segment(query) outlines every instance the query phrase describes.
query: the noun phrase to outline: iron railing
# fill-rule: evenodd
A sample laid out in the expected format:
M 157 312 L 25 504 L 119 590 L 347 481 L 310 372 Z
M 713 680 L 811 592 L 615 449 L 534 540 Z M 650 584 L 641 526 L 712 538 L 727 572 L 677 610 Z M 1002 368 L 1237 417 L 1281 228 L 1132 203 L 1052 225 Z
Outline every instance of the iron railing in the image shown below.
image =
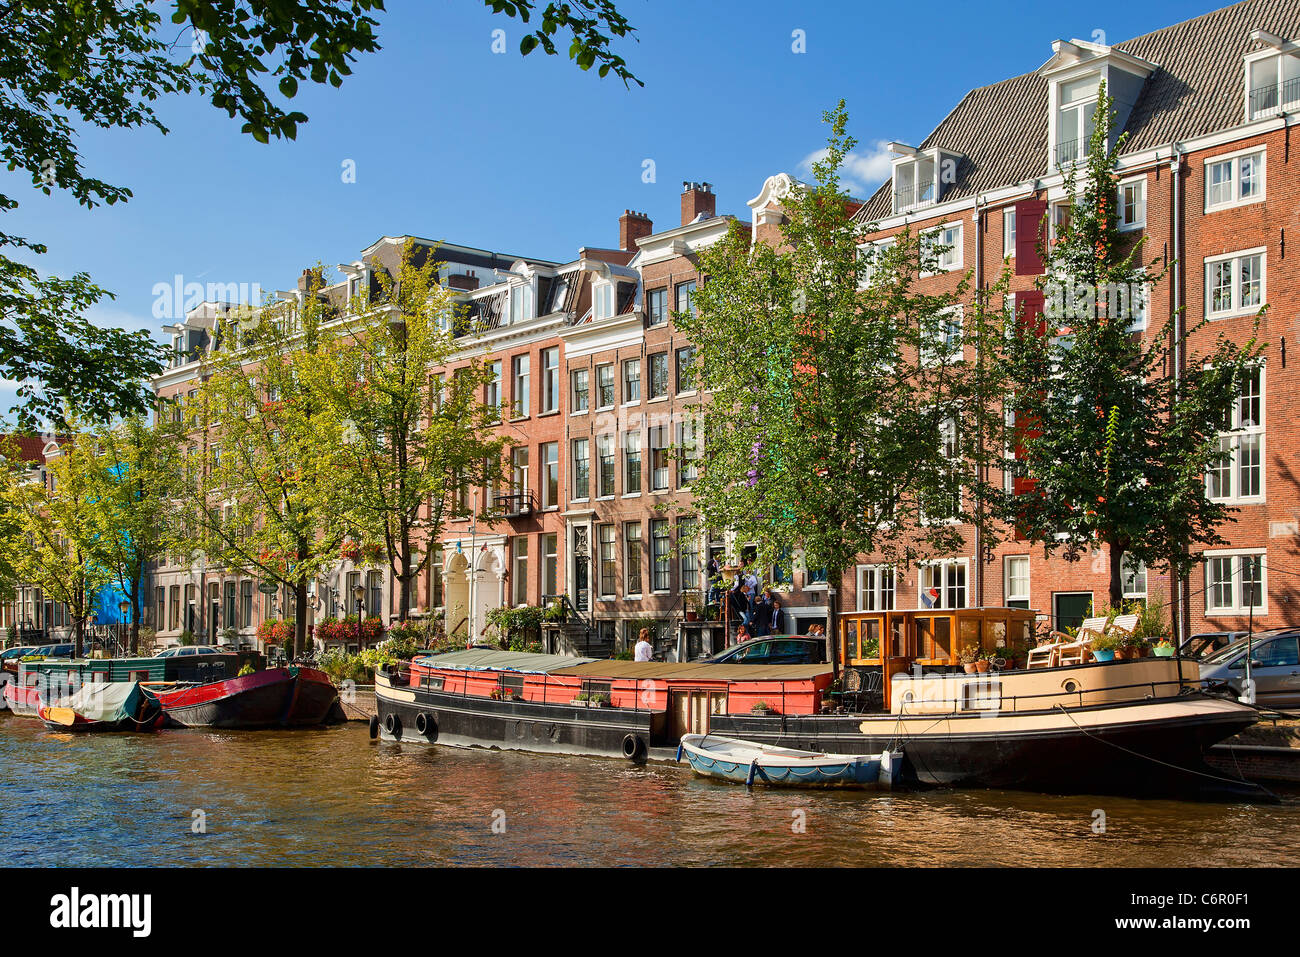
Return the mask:
M 1249 114 L 1252 119 L 1278 112 L 1289 105 L 1300 104 L 1300 78 L 1293 78 L 1282 82 L 1258 87 L 1249 91 Z

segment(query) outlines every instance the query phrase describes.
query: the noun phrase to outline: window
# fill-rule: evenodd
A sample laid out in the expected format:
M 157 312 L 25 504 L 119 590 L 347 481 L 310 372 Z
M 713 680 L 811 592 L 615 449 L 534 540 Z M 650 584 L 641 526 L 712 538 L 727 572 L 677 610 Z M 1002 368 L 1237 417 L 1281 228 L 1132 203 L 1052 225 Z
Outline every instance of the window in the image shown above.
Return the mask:
M 615 536 L 615 526 L 611 524 L 599 526 L 598 533 L 598 544 L 600 597 L 605 598 L 613 598 L 615 593 L 616 577 Z
M 445 606 L 444 577 L 444 565 L 445 555 L 441 546 L 435 546 L 430 561 L 430 573 L 431 583 L 430 608 L 440 608 Z
M 648 396 L 651 400 L 667 396 L 669 388 L 668 354 L 664 352 L 649 356 L 649 371 Z
M 687 419 L 677 423 L 678 487 L 682 489 L 687 488 L 698 476 L 698 461 L 700 452 L 696 442 L 696 424 L 693 420 Z
M 586 412 L 589 408 L 589 369 L 579 369 L 572 372 L 572 404 L 571 409 L 573 413 Z
M 253 610 L 253 581 L 246 579 L 241 583 L 239 627 L 248 628 L 252 626 Z
M 1030 597 L 1030 560 L 1028 556 L 1007 556 L 1004 561 L 1005 603 L 1009 607 L 1028 609 Z
M 1145 178 L 1122 182 L 1119 187 L 1119 229 L 1124 230 L 1138 229 L 1145 226 L 1145 215 L 1146 211 L 1145 196 Z
M 623 398 L 624 404 L 639 402 L 641 397 L 641 364 L 639 359 L 630 359 L 623 362 L 623 377 L 624 383 Z
M 1067 201 L 1058 201 L 1050 205 L 1049 216 L 1049 240 L 1055 242 L 1063 237 L 1068 229 L 1072 204 Z
M 1126 553 L 1122 558 L 1121 569 L 1122 587 L 1123 597 L 1127 599 L 1147 599 L 1147 570 L 1144 562 Z
M 677 523 L 677 533 L 680 568 L 680 580 L 682 590 L 702 590 L 700 578 L 700 544 L 698 540 L 698 520 L 691 518 L 680 518 Z
M 370 571 L 367 575 L 368 590 L 369 594 L 367 608 L 372 617 L 380 616 L 383 610 L 382 589 L 382 574 L 377 571 Z
M 528 601 L 527 587 L 528 549 L 528 536 L 518 536 L 510 539 L 511 573 L 511 602 L 516 606 L 526 605 Z
M 1265 194 L 1265 151 L 1258 150 L 1251 152 L 1225 157 L 1213 157 L 1205 162 L 1205 212 L 1261 201 Z
M 959 559 L 924 563 L 919 566 L 919 589 L 920 607 L 945 609 L 966 608 L 967 559 Z
M 159 586 L 155 588 L 155 616 L 154 626 L 156 630 L 160 631 L 166 629 L 166 588 Z
M 550 347 L 541 351 L 542 382 L 541 411 L 545 413 L 555 412 L 558 408 L 559 398 L 559 347 Z
M 1300 58 L 1286 53 L 1263 57 L 1251 62 L 1249 68 L 1249 91 L 1247 101 L 1247 118 L 1253 119 L 1276 114 L 1300 102 Z
M 613 436 L 606 435 L 597 437 L 598 470 L 597 497 L 612 497 L 615 493 L 615 456 Z
M 527 417 L 530 413 L 529 381 L 530 377 L 530 356 L 526 354 L 512 358 L 512 416 L 517 417 Z
M 1264 497 L 1263 462 L 1265 423 L 1264 391 L 1264 367 L 1257 365 L 1246 370 L 1238 384 L 1238 392 L 1227 427 L 1218 437 L 1222 457 L 1210 467 L 1206 477 L 1206 493 L 1209 498 L 1222 501 L 1260 500 Z
M 694 359 L 695 351 L 694 347 L 680 347 L 676 352 L 676 390 L 679 394 L 694 390 L 696 386 L 693 380 L 692 364 Z
M 1206 312 L 1208 318 L 1221 318 L 1239 313 L 1257 310 L 1264 303 L 1264 249 L 1258 249 L 1205 260 Z
M 606 282 L 597 285 L 595 289 L 595 318 L 600 319 L 608 318 L 614 316 L 615 286 L 612 282 Z
M 597 374 L 598 402 L 598 408 L 612 408 L 616 402 L 614 374 L 614 364 L 603 364 L 596 367 Z
M 942 313 L 931 320 L 929 327 L 925 329 L 927 340 L 922 346 L 922 362 L 926 365 L 931 366 L 960 361 L 963 356 L 963 333 L 964 313 L 961 305 L 955 305 L 945 309 Z
M 523 502 L 531 490 L 529 482 L 529 450 L 527 446 L 513 448 L 512 453 L 512 463 L 511 494 L 523 497 Z
M 572 498 L 576 500 L 588 500 L 590 492 L 590 441 L 586 438 L 574 439 L 572 445 L 573 463 Z
M 168 630 L 177 630 L 180 626 L 180 586 L 171 586 L 170 591 L 169 603 Z
M 1254 550 L 1247 553 L 1205 553 L 1206 592 L 1206 614 L 1249 614 L 1252 609 L 1258 614 L 1267 612 L 1265 551 Z
M 1148 324 L 1151 289 L 1149 284 L 1136 284 L 1129 285 L 1130 297 L 1128 305 L 1130 320 L 1127 328 L 1129 332 L 1139 332 L 1145 330 Z
M 558 537 L 556 533 L 542 535 L 540 539 L 541 549 L 541 578 L 540 585 L 542 598 L 558 594 Z
M 696 287 L 696 280 L 678 283 L 675 288 L 676 312 L 685 313 L 693 317 L 696 313 L 694 303 L 694 295 Z
M 650 521 L 652 551 L 652 590 L 656 592 L 666 592 L 671 589 L 670 572 L 671 572 L 670 561 L 671 545 L 669 520 L 665 519 L 655 519 Z
M 1086 155 L 1094 127 L 1100 77 L 1099 73 L 1063 83 L 1057 87 L 1058 105 L 1056 116 L 1055 145 L 1055 161 L 1058 166 L 1073 162 Z
M 495 414 L 499 419 L 502 401 L 502 363 L 498 359 L 488 364 L 490 379 L 486 387 L 485 398 L 485 403 Z
M 533 317 L 533 288 L 531 284 L 520 284 L 510 287 L 510 320 L 512 324 L 518 323 Z
M 867 565 L 858 567 L 858 609 L 862 611 L 883 611 L 892 610 L 895 606 L 895 595 L 896 581 L 894 567 L 887 565 Z
M 668 291 L 666 286 L 651 290 L 646 292 L 646 302 L 647 318 L 649 325 L 654 326 L 665 323 L 668 317 L 667 313 Z
M 1015 494 L 1015 462 L 1017 457 L 1016 448 L 1015 410 L 1012 404 L 1013 399 L 1009 397 L 1004 400 L 1003 411 L 1004 426 L 1003 467 L 1002 471 L 1003 481 L 1003 492 L 1009 495 Z
M 669 438 L 666 426 L 657 426 L 650 429 L 651 456 L 651 491 L 661 491 L 669 488 Z
M 942 227 L 929 235 L 928 244 L 937 260 L 936 266 L 938 270 L 945 271 L 957 269 L 962 266 L 962 225 L 958 223 Z
M 1016 217 L 1015 208 L 1011 207 L 1003 210 L 1003 252 L 1004 258 L 1014 258 L 1016 246 Z
M 626 594 L 630 596 L 642 594 L 642 555 L 641 522 L 625 522 L 624 540 L 625 548 Z
M 922 156 L 897 163 L 894 168 L 894 211 L 898 213 L 915 207 L 934 203 L 937 197 L 935 182 L 935 164 L 933 156 Z
M 542 509 L 555 508 L 559 506 L 559 479 L 558 442 L 550 442 L 541 444 L 540 449 L 541 462 L 543 467 L 542 502 Z
M 639 494 L 642 490 L 642 437 L 639 429 L 633 429 L 624 434 L 624 495 Z

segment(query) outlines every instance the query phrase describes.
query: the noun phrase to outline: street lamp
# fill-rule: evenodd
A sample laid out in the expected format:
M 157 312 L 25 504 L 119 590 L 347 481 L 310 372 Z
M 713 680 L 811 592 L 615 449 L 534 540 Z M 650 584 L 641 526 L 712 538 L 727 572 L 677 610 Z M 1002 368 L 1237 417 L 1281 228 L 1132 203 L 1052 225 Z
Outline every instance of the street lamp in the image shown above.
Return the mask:
M 120 618 L 119 641 L 119 649 L 125 649 L 126 621 L 127 615 L 131 606 L 129 601 L 124 598 L 119 604 Z
M 362 645 L 362 617 L 364 606 L 363 600 L 365 592 L 364 587 L 359 583 L 354 586 L 353 593 L 357 609 L 357 631 L 358 653 L 361 649 Z

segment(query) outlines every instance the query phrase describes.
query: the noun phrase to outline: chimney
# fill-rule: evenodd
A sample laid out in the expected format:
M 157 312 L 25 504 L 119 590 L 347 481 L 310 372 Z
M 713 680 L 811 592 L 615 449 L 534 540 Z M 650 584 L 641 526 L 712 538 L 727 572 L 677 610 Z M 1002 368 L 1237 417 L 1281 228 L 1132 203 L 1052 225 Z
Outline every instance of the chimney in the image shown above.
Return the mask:
M 298 291 L 305 295 L 310 287 L 315 286 L 318 292 L 323 283 L 323 277 L 320 266 L 304 269 L 298 281 Z
M 683 189 L 681 197 L 681 225 L 686 225 L 692 222 L 698 217 L 703 215 L 707 218 L 713 217 L 716 212 L 716 197 L 709 182 L 699 183 L 685 181 L 683 185 Z
M 653 223 L 645 213 L 627 210 L 619 219 L 619 248 L 626 251 L 637 252 L 636 241 L 652 234 L 653 230 Z
M 452 274 L 447 277 L 446 284 L 448 288 L 463 290 L 475 290 L 479 288 L 479 281 L 478 277 L 467 274 Z

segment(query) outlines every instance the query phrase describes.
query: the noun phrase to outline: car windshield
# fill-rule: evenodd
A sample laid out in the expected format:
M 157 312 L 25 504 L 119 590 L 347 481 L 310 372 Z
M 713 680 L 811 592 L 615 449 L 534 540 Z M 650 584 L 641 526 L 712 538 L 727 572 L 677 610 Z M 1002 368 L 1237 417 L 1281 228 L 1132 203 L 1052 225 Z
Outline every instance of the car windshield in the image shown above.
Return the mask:
M 1235 641 L 1223 648 L 1201 659 L 1203 664 L 1221 664 L 1231 660 L 1244 652 L 1249 641 L 1257 648 L 1263 641 L 1267 640 L 1267 636 L 1256 635 L 1252 638 L 1242 638 Z

